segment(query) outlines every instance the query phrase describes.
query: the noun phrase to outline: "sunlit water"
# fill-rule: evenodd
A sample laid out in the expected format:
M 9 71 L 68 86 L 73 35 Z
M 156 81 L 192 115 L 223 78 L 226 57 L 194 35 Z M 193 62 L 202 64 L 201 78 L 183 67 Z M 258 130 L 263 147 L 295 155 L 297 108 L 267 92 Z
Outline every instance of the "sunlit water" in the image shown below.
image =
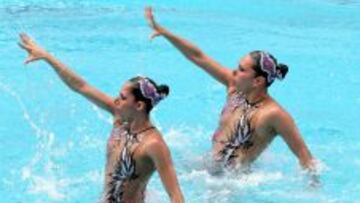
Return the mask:
M 22 63 L 26 55 L 17 46 L 17 32 L 26 31 L 51 52 L 69 65 L 89 82 L 110 95 L 116 95 L 122 83 L 133 76 L 140 74 L 148 76 L 171 87 L 171 95 L 158 106 L 152 116 L 154 123 L 159 126 L 171 150 L 181 187 L 187 202 L 248 202 L 360 202 L 360 141 L 359 109 L 360 103 L 360 66 L 360 1 L 311 0 L 237 1 L 180 1 L 176 3 L 163 0 L 142 2 L 138 1 L 24 1 L 2 0 L 0 6 L 0 196 L 0 202 L 96 202 L 101 195 L 105 154 L 105 144 L 111 128 L 111 117 L 69 90 L 59 79 L 49 66 L 42 62 L 35 63 L 25 67 Z M 289 66 L 290 70 L 285 80 L 272 86 L 270 92 L 293 116 L 314 156 L 320 161 L 321 180 L 322 186 L 316 189 L 309 187 L 307 178 L 300 171 L 297 161 L 281 138 L 277 138 L 264 154 L 255 162 L 252 173 L 245 175 L 213 177 L 204 170 L 205 155 L 211 147 L 210 137 L 217 125 L 218 117 L 225 98 L 225 89 L 185 59 L 164 38 L 149 42 L 148 36 L 151 32 L 143 18 L 143 7 L 148 4 L 155 6 L 155 14 L 161 23 L 176 33 L 193 41 L 209 54 L 228 67 L 235 67 L 240 57 L 251 50 L 260 49 L 268 50 Z M 153 175 L 147 191 L 147 202 L 169 202 L 158 175 Z

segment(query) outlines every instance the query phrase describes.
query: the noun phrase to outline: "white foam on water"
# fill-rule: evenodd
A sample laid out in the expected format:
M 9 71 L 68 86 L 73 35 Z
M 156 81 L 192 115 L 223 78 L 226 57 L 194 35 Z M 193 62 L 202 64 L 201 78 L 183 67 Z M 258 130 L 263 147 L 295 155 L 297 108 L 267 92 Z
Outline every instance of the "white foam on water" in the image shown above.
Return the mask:
M 285 199 L 294 201 L 299 202 L 313 202 L 332 203 L 339 202 L 336 198 L 330 197 L 320 193 L 315 190 L 301 190 L 303 191 L 297 190 L 287 190 L 283 189 L 279 189 L 269 190 L 259 191 L 259 195 L 260 195 L 264 198 L 270 199 L 273 197 L 278 196 L 276 197 L 281 197 L 281 199 Z
M 30 155 L 30 159 L 28 163 L 19 170 L 14 171 L 14 177 L 19 177 L 15 174 L 19 174 L 22 182 L 27 185 L 27 192 L 32 195 L 46 195 L 50 200 L 57 201 L 62 201 L 69 197 L 69 193 L 68 189 L 77 184 L 88 184 L 89 182 L 93 182 L 97 184 L 102 184 L 102 178 L 103 176 L 100 171 L 91 171 L 80 177 L 67 177 L 61 174 L 61 169 L 59 165 L 53 161 L 53 158 L 66 155 L 69 149 L 73 147 L 74 143 L 70 141 L 66 146 L 62 148 L 54 147 L 55 141 L 55 134 L 39 126 L 31 116 L 22 100 L 20 96 L 7 85 L 0 82 L 0 89 L 14 98 L 23 113 L 24 120 L 28 123 L 37 139 L 36 151 L 34 155 Z M 5 181 L 9 184 L 15 181 L 8 179 Z
M 90 171 L 81 176 L 75 177 L 62 177 L 55 174 L 53 167 L 50 163 L 45 170 L 45 174 L 36 174 L 32 172 L 30 168 L 26 167 L 22 169 L 22 179 L 30 183 L 27 192 L 33 195 L 46 195 L 50 200 L 59 201 L 67 199 L 71 199 L 71 197 L 75 195 L 73 190 L 79 185 L 85 185 L 91 183 L 98 185 L 102 184 L 103 176 L 102 171 Z
M 276 182 L 281 181 L 286 177 L 280 172 L 257 171 L 249 174 L 239 174 L 235 175 L 230 173 L 220 176 L 214 176 L 210 174 L 205 170 L 193 170 L 188 173 L 183 173 L 179 175 L 179 179 L 186 185 L 189 184 L 193 185 L 193 190 L 196 191 L 196 194 L 192 194 L 191 202 L 229 202 L 233 198 L 234 194 L 240 195 L 245 193 L 249 190 L 255 190 L 262 185 L 271 184 Z M 193 191 L 184 191 L 188 193 Z
M 33 163 L 23 167 L 21 171 L 21 179 L 28 185 L 27 192 L 30 194 L 46 194 L 50 199 L 55 200 L 62 200 L 65 198 L 65 194 L 61 190 L 65 185 L 64 180 L 58 179 L 54 174 L 56 167 L 54 163 L 50 161 L 45 164 L 43 170 L 40 174 L 33 171 L 35 166 L 32 164 L 37 164 L 37 162 Z M 34 162 L 34 159 L 31 161 Z
M 226 187 L 240 189 L 252 187 L 255 187 L 264 183 L 282 180 L 285 176 L 280 172 L 272 172 L 260 171 L 254 172 L 247 174 L 243 174 L 235 175 L 230 173 L 223 176 L 214 176 L 210 174 L 205 170 L 194 170 L 187 174 L 182 174 L 180 177 L 184 180 L 188 181 L 195 180 L 202 180 L 205 184 L 209 186 L 213 186 L 221 188 Z
M 168 145 L 172 148 L 184 150 L 197 151 L 199 147 L 200 148 L 204 148 L 203 144 L 206 142 L 210 141 L 210 139 L 209 135 L 211 135 L 210 132 L 206 132 L 205 130 L 200 127 L 197 127 L 191 128 L 187 126 L 183 125 L 182 126 L 178 126 L 169 128 L 164 134 Z
M 57 201 L 62 200 L 65 198 L 66 194 L 60 191 L 60 188 L 64 188 L 66 185 L 66 181 L 62 180 L 57 180 L 53 178 L 47 178 L 40 176 L 32 176 L 31 185 L 28 191 L 31 194 L 42 194 L 44 193 L 48 195 L 48 196 L 51 200 L 55 200 Z
M 145 193 L 145 202 L 150 202 L 148 203 L 154 202 L 159 203 L 168 202 L 169 197 L 168 199 L 167 195 L 166 197 L 163 192 L 156 190 L 147 190 Z

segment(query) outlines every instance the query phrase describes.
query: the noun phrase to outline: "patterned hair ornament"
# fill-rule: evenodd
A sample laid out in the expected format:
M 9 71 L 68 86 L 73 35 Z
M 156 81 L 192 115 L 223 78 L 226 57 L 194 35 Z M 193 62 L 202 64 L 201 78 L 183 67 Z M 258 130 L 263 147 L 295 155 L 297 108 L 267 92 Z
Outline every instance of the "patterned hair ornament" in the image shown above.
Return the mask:
M 160 101 L 166 97 L 166 95 L 158 93 L 157 89 L 155 86 L 149 79 L 145 78 L 141 78 L 138 82 L 140 87 L 140 90 L 143 96 L 146 98 L 151 100 L 151 103 L 153 107 L 159 103 Z
M 276 66 L 276 62 L 270 57 L 269 53 L 265 52 L 262 51 L 260 54 L 260 67 L 263 72 L 267 73 L 267 81 L 268 83 L 272 83 L 276 78 L 280 80 L 284 79 L 283 78 L 283 76 L 280 71 L 281 70 L 277 70 Z

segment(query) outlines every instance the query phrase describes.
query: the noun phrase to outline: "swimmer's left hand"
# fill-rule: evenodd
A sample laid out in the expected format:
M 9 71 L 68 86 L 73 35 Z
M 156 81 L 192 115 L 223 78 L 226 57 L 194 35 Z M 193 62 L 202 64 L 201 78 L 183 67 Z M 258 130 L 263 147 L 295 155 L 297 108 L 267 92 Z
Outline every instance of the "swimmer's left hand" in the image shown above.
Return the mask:
M 306 167 L 305 171 L 309 178 L 309 187 L 314 189 L 317 188 L 321 187 L 320 174 L 320 164 L 318 160 L 313 159 L 307 163 L 307 167 Z
M 319 175 L 311 175 L 309 183 L 309 186 L 312 188 L 319 188 L 321 187 L 321 183 Z
M 34 61 L 42 59 L 45 59 L 49 54 L 49 53 L 39 46 L 25 33 L 21 33 L 20 36 L 20 41 L 18 44 L 21 48 L 28 52 L 29 55 L 28 56 L 24 63 L 27 64 Z

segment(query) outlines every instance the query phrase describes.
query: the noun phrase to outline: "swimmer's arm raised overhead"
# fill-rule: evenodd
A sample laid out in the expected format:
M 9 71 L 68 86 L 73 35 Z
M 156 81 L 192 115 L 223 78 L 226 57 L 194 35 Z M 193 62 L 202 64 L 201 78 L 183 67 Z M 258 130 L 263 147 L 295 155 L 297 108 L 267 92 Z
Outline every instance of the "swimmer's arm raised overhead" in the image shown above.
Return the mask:
M 231 77 L 232 71 L 229 69 L 224 67 L 214 60 L 201 51 L 199 48 L 192 44 L 188 41 L 180 37 L 175 35 L 160 25 L 156 22 L 152 13 L 152 8 L 148 6 L 145 10 L 145 16 L 150 26 L 154 31 L 150 38 L 152 39 L 158 36 L 163 36 L 175 46 L 184 56 L 204 70 L 211 75 L 220 82 L 229 87 L 229 82 Z
M 159 174 L 163 184 L 171 200 L 171 203 L 183 203 L 184 199 L 177 179 L 176 174 L 171 158 L 170 152 L 163 140 L 159 139 L 154 139 L 147 145 L 146 149 L 148 155 L 155 165 L 156 169 Z
M 25 61 L 25 64 L 27 64 L 37 60 L 42 60 L 46 61 L 50 65 L 51 65 L 58 75 L 66 85 L 74 91 L 84 96 L 92 102 L 101 108 L 113 114 L 114 104 L 113 99 L 109 96 L 88 84 L 87 82 L 72 71 L 65 65 L 49 53 L 44 49 L 39 46 L 27 35 L 24 33 L 20 33 L 20 39 L 19 46 L 28 52 L 29 56 Z

